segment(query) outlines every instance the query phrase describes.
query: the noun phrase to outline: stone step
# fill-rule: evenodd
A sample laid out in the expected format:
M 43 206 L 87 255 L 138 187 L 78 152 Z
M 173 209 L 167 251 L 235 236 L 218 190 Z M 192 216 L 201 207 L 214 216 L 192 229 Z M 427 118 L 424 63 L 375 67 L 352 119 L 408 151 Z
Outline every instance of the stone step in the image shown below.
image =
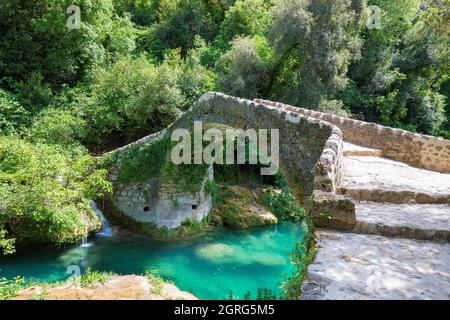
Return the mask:
M 450 174 L 431 171 L 410 166 L 404 163 L 399 162 L 384 158 L 368 156 L 363 157 L 359 156 L 342 157 L 342 178 L 337 190 L 338 193 L 351 196 L 354 200 L 363 201 L 388 202 L 397 203 L 405 203 L 413 201 L 420 203 L 436 204 L 450 203 Z
M 355 204 L 356 214 L 356 224 L 353 231 L 357 233 L 368 234 L 377 234 L 389 237 L 397 237 L 421 240 L 442 241 L 450 242 L 450 205 L 393 204 L 387 203 L 359 202 Z
M 358 201 L 381 202 L 401 204 L 403 203 L 432 204 L 450 204 L 450 195 L 435 193 L 435 194 L 423 192 L 417 192 L 406 190 L 389 190 L 370 188 L 365 189 L 361 188 L 350 188 L 339 186 L 337 189 L 337 194 L 350 196 L 353 200 Z
M 307 279 L 302 286 L 302 300 L 319 299 L 360 300 L 375 299 L 450 299 L 450 244 L 406 239 L 397 239 L 380 236 L 319 230 L 316 233 L 319 249 L 314 262 L 309 266 Z
M 347 141 L 343 141 L 343 155 L 347 157 L 350 156 L 368 156 L 381 157 L 383 152 L 383 151 L 379 149 L 375 149 L 355 144 L 351 143 Z

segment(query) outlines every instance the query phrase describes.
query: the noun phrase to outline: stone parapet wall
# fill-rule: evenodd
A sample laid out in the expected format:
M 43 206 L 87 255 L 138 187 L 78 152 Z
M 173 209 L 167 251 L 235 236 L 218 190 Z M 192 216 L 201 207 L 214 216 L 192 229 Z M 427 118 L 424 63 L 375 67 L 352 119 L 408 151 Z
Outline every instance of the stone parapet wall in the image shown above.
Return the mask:
M 440 172 L 450 172 L 450 140 L 426 135 L 412 133 L 401 129 L 397 129 L 376 124 L 333 115 L 311 110 L 285 105 L 278 103 L 265 100 L 254 100 L 260 103 L 282 107 L 288 110 L 294 110 L 299 113 L 310 117 L 323 120 L 340 128 L 346 141 L 382 150 L 383 156 L 407 163 L 414 166 Z

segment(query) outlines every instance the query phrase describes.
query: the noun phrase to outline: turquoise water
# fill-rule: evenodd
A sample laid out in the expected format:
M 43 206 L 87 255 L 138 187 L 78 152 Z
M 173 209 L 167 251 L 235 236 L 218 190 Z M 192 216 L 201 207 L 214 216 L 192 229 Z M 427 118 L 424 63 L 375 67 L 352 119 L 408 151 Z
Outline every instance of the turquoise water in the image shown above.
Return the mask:
M 0 277 L 12 278 L 17 275 L 44 281 L 57 281 L 67 279 L 74 268 L 80 267 L 82 273 L 87 267 L 102 271 L 112 271 L 119 274 L 143 274 L 147 270 L 175 283 L 180 289 L 191 292 L 199 298 L 208 299 L 223 299 L 231 288 L 236 298 L 242 298 L 246 291 L 250 291 L 254 300 L 258 288 L 263 287 L 271 289 L 279 293 L 283 274 L 289 275 L 293 268 L 289 260 L 289 253 L 292 249 L 296 240 L 302 240 L 305 232 L 298 223 L 284 222 L 272 227 L 247 231 L 233 231 L 222 229 L 207 234 L 199 239 L 188 241 L 166 243 L 153 241 L 142 238 L 117 235 L 113 237 L 97 237 L 91 240 L 88 245 L 59 249 L 42 247 L 19 252 L 11 257 L 0 257 Z

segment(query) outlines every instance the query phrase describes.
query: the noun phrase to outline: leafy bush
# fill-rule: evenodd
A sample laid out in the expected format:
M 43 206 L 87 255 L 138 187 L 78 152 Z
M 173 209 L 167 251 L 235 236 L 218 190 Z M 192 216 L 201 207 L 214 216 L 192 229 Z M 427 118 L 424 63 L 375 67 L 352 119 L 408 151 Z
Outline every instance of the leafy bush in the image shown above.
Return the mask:
M 273 1 L 259 0 L 245 0 L 247 1 L 237 0 L 232 7 L 229 8 L 226 13 L 223 22 L 221 23 L 218 35 L 218 41 L 223 42 L 223 44 L 219 44 L 220 47 L 228 48 L 228 43 L 238 36 L 243 37 L 248 36 L 252 37 L 257 35 L 261 36 L 265 36 L 268 32 L 272 17 L 269 10 L 272 7 Z
M 0 300 L 5 300 L 12 299 L 18 295 L 23 288 L 25 284 L 25 279 L 22 277 L 18 276 L 11 280 L 9 280 L 5 278 L 0 278 Z
M 68 146 L 68 145 L 77 144 L 85 139 L 86 132 L 85 131 L 85 121 L 82 119 L 74 115 L 70 111 L 64 110 L 57 110 L 52 108 L 48 108 L 40 114 L 39 118 L 34 123 L 31 132 L 32 140 L 39 141 L 46 143 L 57 144 Z
M 273 52 L 263 37 L 247 38 L 237 38 L 233 40 L 231 50 L 221 56 L 216 66 L 217 71 L 219 75 L 218 82 L 219 89 L 231 95 L 252 99 L 261 96 L 266 88 Z
M 170 135 L 167 134 L 149 144 L 141 146 L 135 146 L 126 151 L 123 157 L 122 162 L 118 176 L 118 180 L 122 183 L 127 184 L 145 181 L 160 174 L 166 162 L 167 156 L 171 146 Z
M 11 93 L 4 90 L 0 88 L 0 134 L 5 135 L 17 135 L 25 132 L 31 121 L 31 115 L 29 111 L 20 104 L 16 96 Z
M 70 143 L 80 142 L 86 144 L 98 144 L 104 142 L 108 135 L 115 133 L 120 133 L 130 141 L 147 134 L 156 132 L 164 128 L 171 123 L 201 95 L 205 92 L 213 89 L 214 83 L 212 73 L 200 64 L 200 54 L 204 44 L 199 39 L 199 48 L 190 50 L 188 55 L 185 59 L 181 59 L 180 50 L 174 50 L 168 54 L 164 62 L 159 65 L 152 64 L 143 54 L 136 58 L 129 56 L 119 57 L 116 62 L 106 67 L 99 68 L 95 71 L 93 84 L 87 85 L 81 85 L 65 90 L 53 100 L 50 109 L 39 115 L 33 131 L 36 140 L 42 140 L 52 143 L 60 143 L 66 145 Z
M 298 204 L 296 199 L 291 190 L 288 188 L 276 191 L 272 188 L 268 188 L 264 196 L 264 204 L 271 209 L 271 210 L 278 218 L 283 220 L 302 221 L 307 215 L 305 209 Z
M 106 180 L 107 170 L 96 168 L 96 160 L 87 155 L 82 156 L 64 149 L 56 145 L 34 144 L 15 138 L 0 137 L 0 229 L 3 237 L 8 236 L 7 242 L 3 249 L 4 253 L 12 253 L 12 239 L 21 244 L 26 243 L 44 243 L 61 244 L 78 242 L 90 233 L 100 227 L 100 222 L 90 204 L 91 200 L 103 194 L 111 191 L 111 184 Z
M 29 109 L 33 109 L 38 110 L 43 107 L 47 106 L 51 101 L 53 97 L 52 91 L 49 85 L 42 82 L 44 79 L 40 72 L 33 71 L 30 75 L 26 80 L 26 82 L 20 81 L 17 86 L 18 90 L 18 96 L 21 104 L 25 106 Z
M 216 0 L 207 2 L 200 0 L 187 0 L 181 1 L 167 0 L 160 2 L 158 23 L 154 24 L 149 30 L 150 34 L 146 38 L 150 41 L 146 44 L 149 51 L 159 58 L 162 58 L 167 51 L 171 49 L 180 48 L 183 56 L 187 54 L 188 50 L 195 47 L 195 41 L 197 34 L 207 41 L 212 41 L 217 33 L 226 11 L 231 3 L 227 0 Z

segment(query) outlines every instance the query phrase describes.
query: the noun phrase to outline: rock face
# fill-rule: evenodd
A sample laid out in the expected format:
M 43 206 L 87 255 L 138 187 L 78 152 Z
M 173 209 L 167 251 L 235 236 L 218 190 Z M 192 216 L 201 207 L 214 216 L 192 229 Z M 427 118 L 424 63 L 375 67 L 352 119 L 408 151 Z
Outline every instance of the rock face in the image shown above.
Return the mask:
M 219 206 L 214 209 L 214 218 L 216 222 L 221 223 L 233 229 L 247 229 L 272 225 L 278 223 L 277 217 L 275 216 L 262 205 L 256 202 L 254 196 L 247 188 L 240 186 L 221 186 L 220 189 L 221 194 L 226 198 L 225 203 Z
M 38 298 L 48 300 L 197 300 L 197 298 L 191 294 L 180 290 L 172 284 L 164 283 L 158 283 L 142 276 L 128 275 L 126 276 L 113 276 L 109 278 L 102 284 L 98 284 L 88 287 L 82 287 L 78 285 L 69 283 L 64 285 L 46 288 L 41 286 L 34 286 L 25 290 L 15 299 L 20 300 L 26 300 Z

